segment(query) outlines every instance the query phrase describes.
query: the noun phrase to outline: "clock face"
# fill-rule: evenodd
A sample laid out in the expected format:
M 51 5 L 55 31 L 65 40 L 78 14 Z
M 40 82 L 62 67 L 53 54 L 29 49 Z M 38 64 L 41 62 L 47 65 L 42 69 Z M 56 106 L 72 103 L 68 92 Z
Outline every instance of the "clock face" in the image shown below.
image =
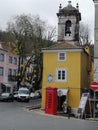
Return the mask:
M 52 82 L 53 81 L 53 77 L 50 73 L 48 76 L 48 82 Z

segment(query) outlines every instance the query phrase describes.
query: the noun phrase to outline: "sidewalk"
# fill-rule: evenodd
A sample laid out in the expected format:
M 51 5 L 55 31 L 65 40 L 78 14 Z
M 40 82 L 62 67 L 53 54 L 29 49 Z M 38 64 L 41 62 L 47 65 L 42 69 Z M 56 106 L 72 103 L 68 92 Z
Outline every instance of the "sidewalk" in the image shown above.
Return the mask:
M 93 121 L 98 121 L 98 118 L 86 118 L 86 120 Z
M 45 113 L 45 111 L 41 109 L 41 105 L 39 103 L 38 105 L 30 107 L 25 108 L 28 109 L 30 111 L 32 111 L 42 115 L 51 116 L 59 117 L 66 118 L 71 119 L 69 118 L 78 119 L 92 121 L 98 121 L 98 118 L 87 118 L 85 119 L 77 118 L 72 115 L 69 117 L 68 118 L 68 114 L 64 114 L 63 112 L 57 112 L 57 114 L 56 115 Z

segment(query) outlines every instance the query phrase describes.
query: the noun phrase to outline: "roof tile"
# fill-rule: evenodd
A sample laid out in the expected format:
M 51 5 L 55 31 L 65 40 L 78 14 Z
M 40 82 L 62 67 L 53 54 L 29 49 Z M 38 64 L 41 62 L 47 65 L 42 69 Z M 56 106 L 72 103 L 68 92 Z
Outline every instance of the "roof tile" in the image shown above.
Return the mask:
M 62 49 L 60 50 L 65 49 L 78 49 L 82 48 L 76 45 L 75 46 L 75 42 L 70 42 L 62 41 L 64 42 L 59 42 L 49 47 L 43 48 L 43 50 L 55 50 Z

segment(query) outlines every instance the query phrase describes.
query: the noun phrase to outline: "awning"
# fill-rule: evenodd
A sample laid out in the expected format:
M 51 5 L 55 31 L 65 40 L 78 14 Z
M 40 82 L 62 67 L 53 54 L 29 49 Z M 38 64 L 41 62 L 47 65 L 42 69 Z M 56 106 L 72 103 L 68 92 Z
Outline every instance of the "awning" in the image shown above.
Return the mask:
M 65 95 L 66 97 L 69 90 L 68 88 L 65 89 L 59 89 L 57 90 L 58 94 L 58 96 L 64 96 Z
M 4 83 L 2 82 L 1 84 L 7 87 L 13 87 L 13 85 L 8 83 Z

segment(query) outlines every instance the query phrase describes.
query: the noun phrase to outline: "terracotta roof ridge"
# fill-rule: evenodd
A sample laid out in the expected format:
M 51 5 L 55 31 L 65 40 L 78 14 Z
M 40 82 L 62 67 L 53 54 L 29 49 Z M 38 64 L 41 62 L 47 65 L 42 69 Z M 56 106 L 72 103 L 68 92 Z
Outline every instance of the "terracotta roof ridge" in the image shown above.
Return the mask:
M 73 42 L 65 41 L 61 41 L 63 42 L 58 42 L 55 44 L 51 46 L 44 48 L 43 49 L 43 50 L 47 49 L 46 50 L 50 49 L 48 50 L 52 50 L 55 49 L 53 50 L 62 49 L 82 49 L 82 47 L 77 46 L 76 42 L 77 43 L 78 42 L 71 41 Z M 76 45 L 75 46 L 75 44 L 76 44 Z

